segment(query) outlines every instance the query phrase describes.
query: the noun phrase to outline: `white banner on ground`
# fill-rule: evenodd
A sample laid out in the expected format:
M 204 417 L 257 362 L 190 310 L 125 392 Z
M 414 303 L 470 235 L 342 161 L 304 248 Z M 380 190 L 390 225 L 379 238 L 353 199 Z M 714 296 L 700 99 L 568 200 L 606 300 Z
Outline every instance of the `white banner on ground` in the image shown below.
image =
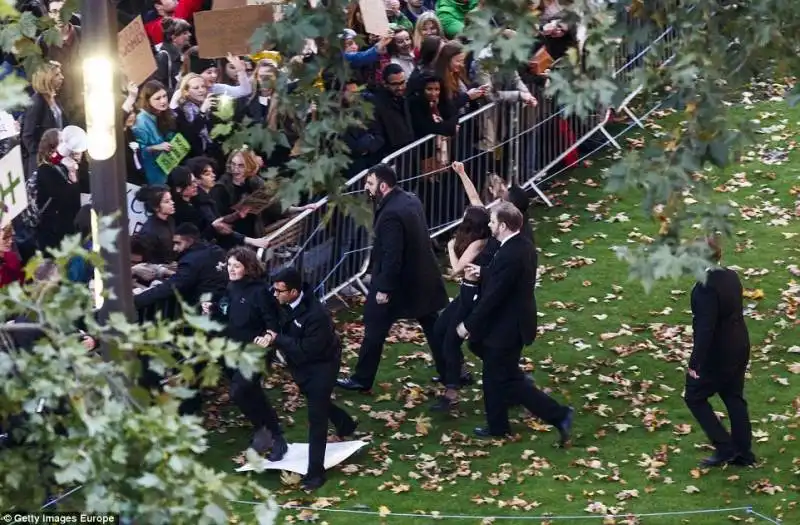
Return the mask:
M 126 190 L 128 210 L 129 233 L 132 235 L 138 232 L 148 217 L 146 213 L 142 202 L 135 200 L 136 193 L 141 187 L 127 182 Z M 91 203 L 91 194 L 81 194 L 81 205 Z
M 271 462 L 264 459 L 262 465 L 265 470 L 284 470 L 304 475 L 307 473 L 309 453 L 309 445 L 306 443 L 291 443 L 289 447 L 288 451 L 283 459 L 277 462 Z M 359 440 L 350 441 L 331 443 L 327 443 L 324 466 L 327 470 L 343 462 L 369 443 Z M 243 466 L 236 469 L 236 472 L 247 472 L 255 470 L 253 466 L 248 463 Z

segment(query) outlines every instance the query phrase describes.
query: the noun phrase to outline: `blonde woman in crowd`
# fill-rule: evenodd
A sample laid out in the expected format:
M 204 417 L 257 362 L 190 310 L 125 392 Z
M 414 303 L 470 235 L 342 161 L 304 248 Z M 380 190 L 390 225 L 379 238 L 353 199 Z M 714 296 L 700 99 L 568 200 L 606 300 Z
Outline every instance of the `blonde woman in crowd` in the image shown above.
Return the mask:
M 45 131 L 49 129 L 62 129 L 68 124 L 65 119 L 63 110 L 57 99 L 58 94 L 64 83 L 64 77 L 61 66 L 58 62 L 51 61 L 46 63 L 33 74 L 31 84 L 35 93 L 32 99 L 32 104 L 25 112 L 21 134 L 24 162 L 26 169 L 26 174 L 30 175 L 37 168 L 37 153 L 39 149 L 39 143 Z

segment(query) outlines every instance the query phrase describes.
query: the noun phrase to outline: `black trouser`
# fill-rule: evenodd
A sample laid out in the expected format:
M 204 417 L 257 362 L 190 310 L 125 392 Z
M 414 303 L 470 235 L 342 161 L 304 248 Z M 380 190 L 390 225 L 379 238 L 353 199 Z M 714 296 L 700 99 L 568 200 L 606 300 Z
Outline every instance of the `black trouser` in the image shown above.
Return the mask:
M 433 335 L 429 342 L 435 363 L 437 372 L 442 382 L 447 388 L 456 389 L 460 388 L 460 381 L 464 360 L 462 349 L 463 340 L 459 337 L 456 330 L 459 323 L 463 322 L 471 312 L 475 304 L 479 289 L 477 285 L 470 283 L 462 283 L 459 294 L 440 314 L 435 324 Z
M 701 374 L 700 379 L 693 379 L 687 375 L 684 399 L 688 407 L 713 445 L 720 454 L 726 456 L 737 454 L 747 456 L 751 455 L 752 430 L 748 412 L 747 403 L 744 397 L 745 367 L 721 377 L 707 376 Z M 718 394 L 727 408 L 731 429 L 729 434 L 715 414 L 709 400 L 714 394 Z
M 535 416 L 549 424 L 556 426 L 561 423 L 568 413 L 568 408 L 561 405 L 539 389 L 531 382 L 527 380 L 519 367 L 521 348 L 500 349 L 483 347 L 483 389 L 485 410 L 489 432 L 496 435 L 511 433 L 508 417 L 508 407 L 515 405 L 522 405 Z
M 307 398 L 309 457 L 307 477 L 324 477 L 325 473 L 324 461 L 327 443 L 328 423 L 332 423 L 338 434 L 355 424 L 347 412 L 332 402 L 331 397 L 339 370 L 339 358 L 335 361 L 315 363 L 304 367 L 302 371 L 304 379 L 297 383 L 302 394 Z
M 233 371 L 229 370 L 227 374 L 231 375 L 230 397 L 243 414 L 253 425 L 256 430 L 264 426 L 274 434 L 283 434 L 277 413 L 271 405 L 261 385 L 261 374 L 254 374 L 252 378 L 248 379 L 237 370 Z
M 374 382 L 382 355 L 383 346 L 386 338 L 392 326 L 398 319 L 390 310 L 390 304 L 381 305 L 376 303 L 374 297 L 370 297 L 367 302 L 364 315 L 365 333 L 359 353 L 359 358 L 352 379 L 364 386 L 370 388 Z M 437 313 L 431 313 L 417 319 L 429 343 L 433 338 L 434 328 L 438 315 Z
M 192 386 L 197 389 L 192 397 L 184 399 L 180 402 L 178 411 L 180 415 L 200 415 L 203 403 L 203 396 L 200 387 L 200 375 L 205 366 L 205 363 L 194 364 L 193 368 L 197 379 Z M 142 367 L 142 371 L 138 382 L 140 387 L 151 390 L 163 391 L 163 377 L 149 368 L 149 356 L 140 354 L 139 359 Z

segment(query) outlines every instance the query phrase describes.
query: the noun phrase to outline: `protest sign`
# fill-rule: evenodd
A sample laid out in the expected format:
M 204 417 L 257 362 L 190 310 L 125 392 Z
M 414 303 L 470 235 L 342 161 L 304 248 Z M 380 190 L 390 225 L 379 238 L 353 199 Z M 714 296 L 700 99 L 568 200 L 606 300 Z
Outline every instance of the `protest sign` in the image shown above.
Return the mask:
M 229 52 L 234 55 L 250 55 L 250 39 L 257 29 L 264 25 L 274 21 L 274 7 L 270 4 L 217 10 L 202 11 L 195 14 L 194 21 L 199 50 L 199 56 L 203 58 L 225 58 Z
M 181 133 L 177 133 L 170 142 L 171 147 L 170 151 L 162 153 L 156 158 L 156 164 L 168 175 L 174 168 L 178 166 L 183 159 L 187 156 L 191 149 L 191 146 Z
M 134 20 L 118 33 L 118 54 L 121 67 L 128 81 L 141 85 L 158 69 L 151 49 L 149 40 L 144 27 L 141 16 L 137 16 Z
M 5 156 L 0 161 L 0 195 L 2 198 L 2 207 L 0 207 L 0 228 L 4 227 L 10 223 L 14 218 L 25 210 L 28 206 L 28 198 L 25 186 L 25 179 L 20 146 L 16 146 Z
M 383 36 L 388 34 L 390 28 L 384 0 L 359 0 L 359 4 L 363 21 L 364 27 L 367 33 L 379 36 Z

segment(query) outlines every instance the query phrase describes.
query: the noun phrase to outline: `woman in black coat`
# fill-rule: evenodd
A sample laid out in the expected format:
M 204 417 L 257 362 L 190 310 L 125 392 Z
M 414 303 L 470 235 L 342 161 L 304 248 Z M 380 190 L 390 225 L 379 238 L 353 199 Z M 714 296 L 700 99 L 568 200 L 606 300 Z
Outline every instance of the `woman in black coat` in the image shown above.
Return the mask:
M 67 162 L 71 159 L 61 160 L 53 151 L 53 137 L 58 137 L 58 131 L 54 129 L 46 132 L 43 136 L 37 156 L 41 162 L 36 171 L 35 187 L 36 191 L 36 206 L 38 210 L 38 224 L 36 228 L 37 248 L 47 255 L 52 248 L 58 248 L 65 237 L 77 233 L 75 218 L 81 207 L 80 185 L 78 183 L 78 164 L 82 157 L 82 153 L 73 153 L 70 157 L 73 162 Z
M 218 303 L 202 303 L 203 311 L 225 326 L 222 335 L 231 340 L 246 345 L 270 331 L 276 332 L 279 327 L 279 315 L 278 304 L 264 278 L 264 270 L 254 251 L 240 246 L 228 252 L 227 268 L 229 283 L 225 294 Z M 269 402 L 261 386 L 261 373 L 248 379 L 238 370 L 227 370 L 231 380 L 230 397 L 252 424 L 255 430 L 251 448 L 262 454 L 271 448 L 269 461 L 280 461 L 288 449 L 277 414 Z
M 158 264 L 171 264 L 175 259 L 175 254 L 173 248 L 173 236 L 175 228 L 173 216 L 175 212 L 175 205 L 168 187 L 164 185 L 142 186 L 137 193 L 135 198 L 144 204 L 149 217 L 137 234 L 141 238 L 153 248 L 143 262 Z
M 22 124 L 21 135 L 23 150 L 23 160 L 28 177 L 37 167 L 37 154 L 39 147 L 39 143 L 45 131 L 51 129 L 63 129 L 67 124 L 62 107 L 57 100 L 57 95 L 64 83 L 64 76 L 59 62 L 49 62 L 34 73 L 31 83 L 35 93 L 31 101 L 31 105 L 25 112 Z

